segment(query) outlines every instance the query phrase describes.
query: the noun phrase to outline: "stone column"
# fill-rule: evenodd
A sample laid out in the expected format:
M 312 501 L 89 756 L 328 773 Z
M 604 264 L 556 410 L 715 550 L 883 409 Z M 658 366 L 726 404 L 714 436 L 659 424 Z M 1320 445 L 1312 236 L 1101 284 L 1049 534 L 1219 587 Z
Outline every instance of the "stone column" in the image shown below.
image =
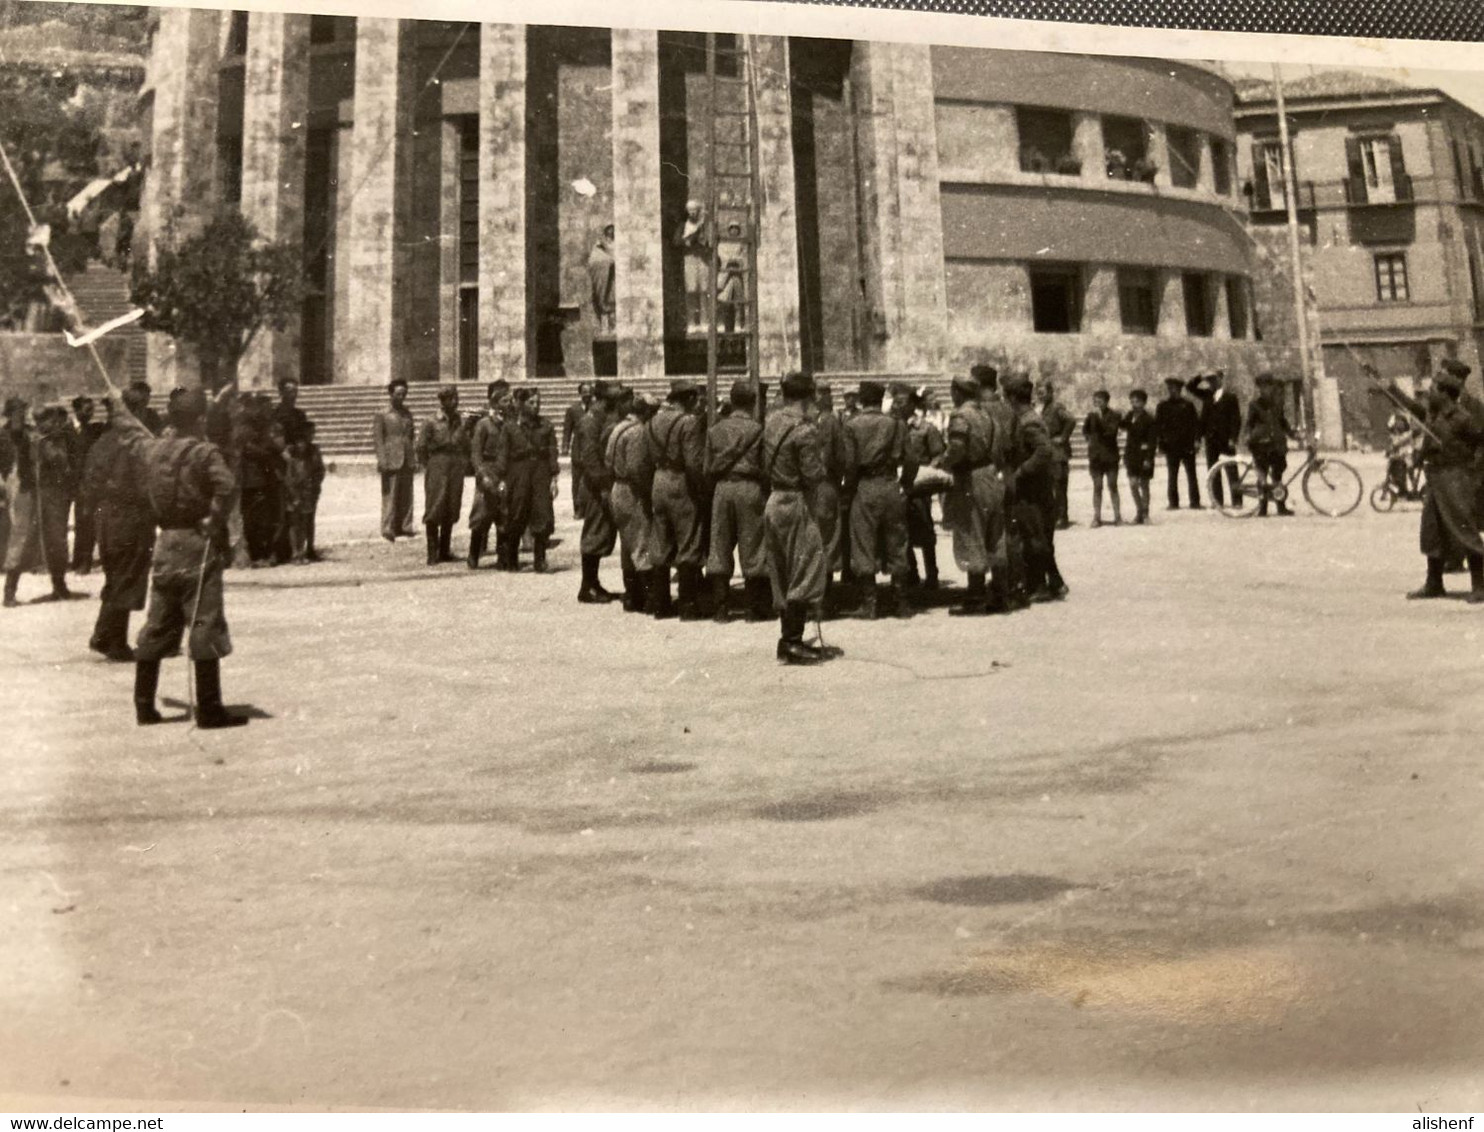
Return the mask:
M 1148 136 L 1148 158 L 1156 167 L 1154 183 L 1157 187 L 1167 188 L 1172 186 L 1171 163 L 1166 125 L 1159 122 L 1151 122 L 1147 124 Z
M 1212 338 L 1216 340 L 1231 341 L 1231 331 L 1229 301 L 1225 276 L 1217 275 L 1207 275 L 1207 285 L 1210 289 L 1213 316 L 1212 329 Z
M 222 13 L 209 9 L 161 8 L 149 69 L 154 91 L 151 131 L 151 161 L 142 202 L 142 215 L 135 243 L 154 263 L 157 248 L 179 242 L 202 230 L 216 208 L 216 137 L 219 94 L 219 27 Z M 151 332 L 147 337 L 147 374 L 156 389 L 199 383 L 199 369 L 170 336 Z
M 1182 273 L 1178 270 L 1156 269 L 1159 306 L 1157 337 L 1183 340 L 1187 338 Z
M 1199 164 L 1196 189 L 1201 192 L 1215 194 L 1215 171 L 1214 154 L 1211 135 L 1201 133 L 1199 143 Z
M 346 337 L 337 343 L 337 352 L 346 354 L 345 377 L 350 383 L 378 385 L 406 375 L 403 303 L 399 293 L 405 276 L 406 213 L 410 194 L 410 158 L 416 73 L 415 25 L 395 19 L 361 17 L 357 22 L 350 184 L 348 259 L 349 280 Z
M 332 211 L 329 222 L 333 230 L 327 274 L 327 284 L 332 290 L 331 316 L 332 320 L 331 361 L 334 384 L 345 384 L 351 381 L 348 353 L 352 336 L 350 314 L 351 270 L 351 213 L 347 204 L 353 189 L 354 165 L 353 101 L 347 98 L 341 102 L 337 111 L 338 120 L 332 159 L 336 183 L 331 195 Z
M 1090 265 L 1087 269 L 1087 282 L 1085 291 L 1082 329 L 1085 333 L 1102 336 L 1117 336 L 1122 330 L 1117 268 L 1110 265 Z
M 1081 162 L 1081 179 L 1098 184 L 1105 184 L 1107 180 L 1106 159 L 1106 150 L 1103 138 L 1101 117 L 1096 113 L 1076 112 L 1073 116 L 1073 152 Z
M 886 372 L 913 373 L 937 371 L 943 365 L 947 326 L 946 290 L 931 57 L 926 46 L 858 42 L 851 83 L 858 96 L 856 108 L 860 138 L 862 197 L 865 206 L 864 261 L 872 340 L 868 352 L 871 369 Z
M 462 129 L 457 121 L 446 118 L 441 123 L 440 160 L 441 164 L 440 227 L 439 377 L 444 382 L 457 381 L 459 373 L 459 322 L 461 270 L 461 221 Z
M 249 20 L 245 77 L 242 212 L 266 241 L 293 245 L 302 257 L 304 224 L 305 153 L 308 128 L 309 16 L 254 11 Z M 297 315 L 283 331 L 260 330 L 240 364 L 239 379 L 242 388 L 263 388 L 300 374 L 300 327 Z
M 801 367 L 800 293 L 788 38 L 775 36 L 753 36 L 749 45 L 757 110 L 759 171 L 757 270 L 759 373 L 777 375 Z
M 479 373 L 482 380 L 524 379 L 530 370 L 535 322 L 528 311 L 526 276 L 526 29 L 524 25 L 486 23 L 481 25 L 479 93 Z
M 660 184 L 660 128 L 658 43 L 655 31 L 614 29 L 612 33 L 613 163 L 614 186 L 616 337 L 618 372 L 621 377 L 661 375 L 664 371 L 663 223 Z

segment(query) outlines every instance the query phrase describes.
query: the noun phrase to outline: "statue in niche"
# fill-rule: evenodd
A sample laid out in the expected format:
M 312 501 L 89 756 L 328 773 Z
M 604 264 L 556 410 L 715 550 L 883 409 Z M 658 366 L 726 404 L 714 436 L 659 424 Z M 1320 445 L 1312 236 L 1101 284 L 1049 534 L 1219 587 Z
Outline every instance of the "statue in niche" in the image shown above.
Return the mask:
M 699 201 L 692 199 L 687 202 L 685 218 L 674 234 L 674 243 L 682 252 L 688 331 L 693 332 L 703 329 L 707 302 L 707 291 L 715 286 L 715 280 L 711 276 L 710 257 L 711 251 L 709 227 L 703 207 Z
M 616 263 L 613 252 L 615 226 L 610 224 L 605 227 L 591 250 L 587 263 L 593 309 L 596 321 L 596 330 L 599 335 L 611 335 L 615 332 L 616 320 Z

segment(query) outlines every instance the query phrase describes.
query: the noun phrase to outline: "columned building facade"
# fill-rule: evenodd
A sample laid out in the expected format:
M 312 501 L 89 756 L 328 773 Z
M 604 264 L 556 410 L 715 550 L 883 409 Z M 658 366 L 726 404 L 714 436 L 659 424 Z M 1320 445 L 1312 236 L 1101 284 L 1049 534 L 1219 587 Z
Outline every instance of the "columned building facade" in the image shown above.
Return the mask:
M 239 206 L 266 236 L 302 246 L 310 292 L 295 326 L 257 341 L 240 374 L 249 388 L 294 375 L 308 384 L 382 384 L 396 375 L 417 381 L 691 374 L 705 371 L 705 336 L 687 326 L 683 254 L 675 242 L 690 198 L 705 200 L 706 146 L 712 119 L 702 34 L 160 9 L 145 94 L 153 150 L 137 247 L 190 231 L 222 204 Z M 1291 344 L 1267 335 L 1253 303 L 1255 259 L 1233 165 L 1232 87 L 1207 69 L 1168 62 L 763 36 L 746 37 L 754 80 L 760 193 L 756 293 L 761 371 L 939 376 L 986 359 L 1113 390 L 1219 367 L 1240 378 L 1282 360 Z M 610 224 L 615 296 L 611 327 L 594 312 L 588 259 Z M 151 352 L 153 375 L 168 383 L 182 369 L 165 342 Z

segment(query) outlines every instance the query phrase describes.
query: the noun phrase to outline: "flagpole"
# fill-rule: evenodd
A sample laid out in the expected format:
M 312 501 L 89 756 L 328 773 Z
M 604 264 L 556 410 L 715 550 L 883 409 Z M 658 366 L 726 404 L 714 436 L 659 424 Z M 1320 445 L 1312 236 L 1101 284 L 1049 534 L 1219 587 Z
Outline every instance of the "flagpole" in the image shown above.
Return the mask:
M 1307 425 L 1317 435 L 1318 423 L 1315 417 L 1315 403 L 1305 299 L 1305 288 L 1302 275 L 1301 250 L 1297 203 L 1297 189 L 1280 64 L 1274 63 L 1273 72 L 1283 169 L 1295 315 L 1299 342 L 1302 402 Z

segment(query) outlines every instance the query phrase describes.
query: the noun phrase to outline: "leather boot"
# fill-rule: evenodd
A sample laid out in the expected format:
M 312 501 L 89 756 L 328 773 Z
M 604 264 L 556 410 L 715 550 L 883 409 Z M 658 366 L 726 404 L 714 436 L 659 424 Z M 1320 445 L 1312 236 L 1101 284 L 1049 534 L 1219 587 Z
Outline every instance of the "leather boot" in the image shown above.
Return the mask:
M 537 573 L 544 573 L 548 572 L 547 551 L 550 535 L 543 534 L 533 536 L 533 570 Z
M 746 621 L 750 623 L 761 623 L 771 620 L 773 616 L 773 603 L 770 579 L 764 578 L 746 578 L 744 585 L 747 601 Z
M 600 555 L 591 555 L 591 586 L 602 602 L 611 602 L 619 600 L 619 595 L 607 590 L 602 586 L 600 578 L 601 563 L 602 559 Z
M 987 596 L 986 574 L 971 572 L 968 575 L 968 584 L 964 601 L 950 610 L 950 616 L 981 616 L 990 612 Z
M 780 662 L 795 666 L 808 666 L 822 664 L 825 658 L 822 653 L 805 645 L 803 641 L 803 634 L 808 614 L 802 603 L 787 603 L 780 618 L 781 634 L 775 655 Z
M 128 630 L 129 610 L 101 604 L 93 635 L 89 643 L 89 648 L 104 655 L 107 659 L 117 662 L 133 662 L 135 658 L 128 644 Z
M 200 660 L 195 662 L 196 696 L 196 725 L 201 730 L 229 728 L 244 726 L 248 723 L 248 718 L 228 712 L 223 704 L 220 677 L 220 660 Z
M 936 551 L 936 547 L 932 546 L 922 547 L 923 563 L 923 587 L 929 590 L 936 590 L 939 585 L 939 576 Z
M 579 602 L 585 604 L 603 604 L 612 601 L 615 596 L 602 589 L 598 579 L 600 559 L 597 555 L 582 555 L 582 582 L 578 597 Z
M 1436 557 L 1428 557 L 1426 579 L 1423 587 L 1407 594 L 1408 599 L 1424 599 L 1439 598 L 1445 596 L 1444 577 L 1444 562 L 1442 558 Z
M 699 567 L 687 565 L 677 567 L 677 583 L 678 597 L 677 606 L 679 619 L 683 621 L 695 621 L 704 619 L 706 615 L 702 602 L 703 577 Z
M 439 561 L 438 540 L 439 536 L 437 524 L 425 524 L 426 542 L 426 562 L 428 566 L 436 566 Z
M 65 570 L 51 572 L 52 589 L 49 596 L 50 600 L 68 600 L 76 596 L 67 586 L 65 579 Z
M 438 542 L 437 546 L 438 562 L 442 563 L 451 562 L 455 560 L 451 552 L 451 541 L 453 528 L 453 524 L 445 523 L 438 526 Z
M 638 591 L 640 574 L 632 568 L 626 568 L 622 570 L 623 592 L 621 602 L 624 612 L 637 612 L 636 605 L 642 602 Z
M 910 619 L 914 614 L 911 599 L 911 593 L 909 581 L 906 577 L 899 577 L 892 580 L 893 608 L 894 616 L 899 619 Z
M 874 578 L 870 578 L 859 583 L 861 596 L 858 604 L 850 616 L 854 619 L 873 620 L 877 619 L 877 590 Z
M 633 587 L 631 595 L 631 608 L 627 611 L 642 614 L 648 610 L 648 604 L 651 580 L 651 571 L 633 571 Z
M 134 693 L 134 701 L 137 724 L 142 726 L 157 724 L 163 721 L 155 706 L 160 670 L 160 660 L 137 660 L 136 667 Z
M 1466 600 L 1471 604 L 1477 604 L 1484 603 L 1484 556 L 1469 554 L 1467 559 L 1471 582 L 1471 590 Z
M 4 607 L 15 607 L 19 605 L 17 597 L 18 585 L 21 573 L 18 569 L 7 573 L 5 577 L 3 603 Z
M 467 561 L 469 569 L 478 569 L 480 558 L 485 548 L 487 540 L 487 530 L 476 530 L 471 531 Z
M 676 616 L 671 597 L 669 568 L 665 566 L 657 566 L 651 570 L 650 588 L 647 605 L 650 615 L 657 620 L 671 619 Z
M 730 579 L 721 575 L 715 575 L 710 578 L 713 610 L 712 619 L 715 623 L 724 624 L 730 620 L 728 607 L 730 587 Z
M 520 566 L 520 557 L 522 538 L 519 534 L 511 533 L 505 539 L 505 569 L 509 572 L 519 572 Z

